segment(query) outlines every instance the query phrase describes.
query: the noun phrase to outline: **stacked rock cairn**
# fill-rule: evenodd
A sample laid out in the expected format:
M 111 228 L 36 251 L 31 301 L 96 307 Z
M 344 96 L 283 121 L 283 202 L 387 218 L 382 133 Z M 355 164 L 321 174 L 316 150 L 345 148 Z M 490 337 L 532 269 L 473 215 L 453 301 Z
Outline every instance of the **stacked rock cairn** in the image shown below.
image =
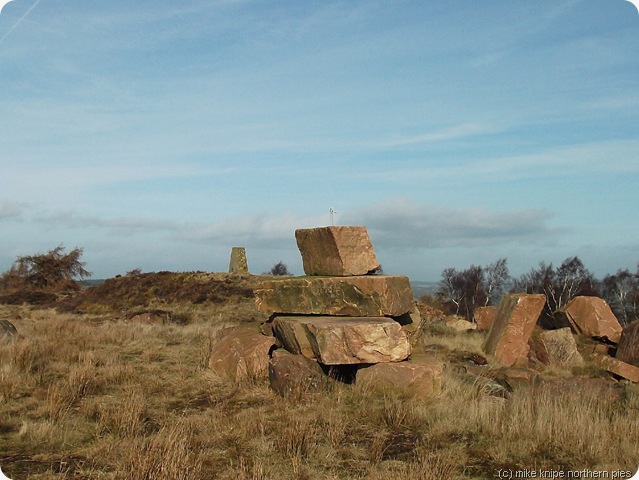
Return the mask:
M 265 281 L 255 290 L 257 310 L 271 315 L 267 323 L 279 348 L 272 352 L 269 364 L 269 377 L 273 388 L 283 396 L 297 390 L 316 388 L 326 382 L 328 377 L 342 376 L 341 380 L 369 385 L 375 389 L 429 394 L 438 389 L 443 366 L 435 362 L 416 363 L 407 361 L 412 353 L 409 336 L 402 324 L 409 323 L 415 304 L 411 286 L 408 277 L 376 274 L 380 267 L 366 228 L 362 226 L 329 226 L 294 231 L 302 258 L 305 277 L 284 277 Z

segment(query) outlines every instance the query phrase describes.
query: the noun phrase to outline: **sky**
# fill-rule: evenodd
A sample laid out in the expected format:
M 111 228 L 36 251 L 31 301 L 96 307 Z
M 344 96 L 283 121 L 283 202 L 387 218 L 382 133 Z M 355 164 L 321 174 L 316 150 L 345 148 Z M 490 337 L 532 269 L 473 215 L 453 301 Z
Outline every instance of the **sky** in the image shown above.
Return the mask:
M 0 271 L 7 271 L 18 256 L 44 253 L 60 245 L 83 248 L 83 259 L 95 278 L 107 278 L 139 268 L 143 271 L 227 271 L 232 246 L 245 246 L 250 272 L 260 274 L 282 260 L 293 274 L 303 274 L 294 230 L 333 224 L 366 226 L 384 272 L 424 281 L 439 281 L 443 269 L 487 265 L 504 256 L 514 277 L 544 262 L 556 265 L 576 254 L 597 277 L 625 268 L 636 271 L 639 252 L 639 11 L 627 0 L 343 0 L 119 0 L 92 2 L 73 0 L 13 0 L 0 12 Z

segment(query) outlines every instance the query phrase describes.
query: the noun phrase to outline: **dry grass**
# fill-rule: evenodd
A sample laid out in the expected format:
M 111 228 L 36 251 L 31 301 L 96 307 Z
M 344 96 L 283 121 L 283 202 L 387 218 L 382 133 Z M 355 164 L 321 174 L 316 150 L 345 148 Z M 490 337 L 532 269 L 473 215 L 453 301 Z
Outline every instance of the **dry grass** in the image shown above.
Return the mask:
M 0 345 L 0 466 L 12 479 L 251 479 L 360 479 L 375 480 L 495 478 L 499 469 L 605 469 L 636 470 L 639 459 L 639 386 L 627 384 L 609 387 L 605 380 L 580 386 L 581 379 L 563 379 L 515 391 L 509 399 L 494 396 L 488 383 L 468 382 L 448 370 L 437 398 L 411 400 L 389 396 L 383 397 L 349 385 L 334 385 L 319 393 L 302 393 L 294 399 L 282 399 L 271 391 L 265 379 L 253 378 L 238 385 L 216 376 L 205 368 L 216 331 L 235 322 L 230 306 L 178 305 L 192 320 L 186 325 L 147 325 L 130 323 L 104 315 L 59 314 L 52 310 L 32 310 L 22 307 L 0 307 L 0 317 L 12 320 L 24 338 Z M 480 353 L 482 337 L 474 334 L 463 336 L 430 331 L 423 342 Z

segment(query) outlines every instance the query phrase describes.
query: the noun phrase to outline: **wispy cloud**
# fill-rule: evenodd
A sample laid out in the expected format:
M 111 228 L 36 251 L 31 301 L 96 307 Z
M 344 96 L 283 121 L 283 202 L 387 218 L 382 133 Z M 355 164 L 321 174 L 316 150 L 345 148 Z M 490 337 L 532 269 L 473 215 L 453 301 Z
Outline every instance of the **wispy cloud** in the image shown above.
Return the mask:
M 24 205 L 10 202 L 6 201 L 0 201 L 0 220 L 7 218 L 11 218 L 18 217 L 23 213 L 24 209 Z
M 366 225 L 377 242 L 382 246 L 394 248 L 475 247 L 513 242 L 535 242 L 548 237 L 560 233 L 548 225 L 551 216 L 548 212 L 539 210 L 496 211 L 483 208 L 454 208 L 431 205 L 418 204 L 406 199 L 395 199 L 361 209 L 345 216 L 344 222 Z

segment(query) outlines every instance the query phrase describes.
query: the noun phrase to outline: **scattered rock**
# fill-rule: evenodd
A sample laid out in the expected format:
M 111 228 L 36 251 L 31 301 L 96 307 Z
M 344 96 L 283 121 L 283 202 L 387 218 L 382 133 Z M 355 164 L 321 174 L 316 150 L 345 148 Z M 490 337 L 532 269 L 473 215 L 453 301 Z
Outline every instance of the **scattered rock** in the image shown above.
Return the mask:
M 341 276 L 364 275 L 375 271 L 380 267 L 366 228 L 362 226 L 329 226 L 309 229 L 299 229 L 295 231 L 295 235 L 298 247 L 302 256 L 304 272 L 308 275 L 319 276 Z
M 9 340 L 13 338 L 18 336 L 17 330 L 13 323 L 8 320 L 4 319 L 0 319 L 0 340 Z
M 493 355 L 498 362 L 505 366 L 513 366 L 521 359 L 525 360 L 529 350 L 528 341 L 546 302 L 546 297 L 541 294 L 528 295 L 524 294 L 507 294 L 502 297 L 495 316 L 495 320 L 491 328 L 484 346 L 486 353 Z
M 268 374 L 269 352 L 275 345 L 275 338 L 262 335 L 253 328 L 244 326 L 230 328 L 224 331 L 221 339 L 213 346 L 209 362 L 209 367 L 218 374 L 237 381 L 247 378 L 266 378 Z
M 268 369 L 270 384 L 273 390 L 283 397 L 289 397 L 299 395 L 306 392 L 319 390 L 325 387 L 329 381 L 329 377 L 324 372 L 318 363 L 302 355 L 295 355 L 280 349 L 274 351 L 272 357 L 269 362 Z
M 341 317 L 319 316 L 277 316 L 273 322 L 273 330 L 278 340 L 289 352 L 306 356 L 326 365 L 357 364 L 367 363 L 396 362 L 406 359 L 412 353 L 407 334 L 397 322 L 387 317 Z
M 359 316 L 400 316 L 413 310 L 414 303 L 412 291 L 408 277 L 402 276 L 370 275 L 368 276 L 334 277 L 289 277 L 263 281 L 255 291 L 257 308 L 260 312 L 271 313 Z
M 578 366 L 584 363 L 583 358 L 577 349 L 577 345 L 571 329 L 569 327 L 555 330 L 546 330 L 532 336 L 530 342 L 531 347 L 537 359 L 544 364 L 549 365 Z
M 635 383 L 639 383 L 639 367 L 626 363 L 616 358 L 595 353 L 593 353 L 590 358 L 602 369 L 631 381 Z
M 616 358 L 622 361 L 630 364 L 639 367 L 639 320 L 638 320 L 625 327 L 621 335 L 617 349 Z
M 249 273 L 248 268 L 245 247 L 232 247 L 230 258 L 229 269 L 229 273 L 234 274 L 245 274 Z
M 487 306 L 483 307 L 477 307 L 474 311 L 474 321 L 479 331 L 485 331 L 489 330 L 494 322 L 497 310 L 497 306 Z
M 598 297 L 578 296 L 557 312 L 558 317 L 565 316 L 574 330 L 576 332 L 584 336 L 606 339 L 614 343 L 618 343 L 623 329 L 606 301 Z
M 453 329 L 458 332 L 467 332 L 473 330 L 477 330 L 477 325 L 461 317 L 455 316 L 450 316 L 445 319 L 445 322 L 448 327 Z
M 430 363 L 416 363 L 410 362 L 390 363 L 382 363 L 362 368 L 357 371 L 356 386 L 382 393 L 398 393 L 408 396 L 418 396 L 422 397 L 429 396 L 439 393 L 441 386 L 441 379 L 444 367 L 441 362 L 434 360 Z

